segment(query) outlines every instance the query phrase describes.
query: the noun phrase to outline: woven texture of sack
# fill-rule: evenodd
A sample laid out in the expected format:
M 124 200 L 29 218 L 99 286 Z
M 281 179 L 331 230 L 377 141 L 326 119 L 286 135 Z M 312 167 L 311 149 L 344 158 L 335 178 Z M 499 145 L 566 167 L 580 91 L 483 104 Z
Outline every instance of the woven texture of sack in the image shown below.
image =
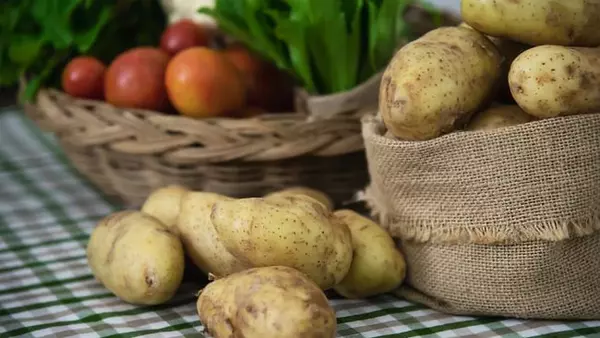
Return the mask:
M 401 240 L 408 265 L 408 288 L 401 291 L 404 296 L 443 311 L 458 314 L 511 316 L 524 318 L 571 319 L 600 318 L 600 133 L 600 113 L 551 119 L 491 131 L 457 132 L 424 142 L 403 142 L 386 136 L 384 126 L 377 117 L 370 116 L 363 119 L 363 130 L 371 180 L 364 198 L 392 235 Z

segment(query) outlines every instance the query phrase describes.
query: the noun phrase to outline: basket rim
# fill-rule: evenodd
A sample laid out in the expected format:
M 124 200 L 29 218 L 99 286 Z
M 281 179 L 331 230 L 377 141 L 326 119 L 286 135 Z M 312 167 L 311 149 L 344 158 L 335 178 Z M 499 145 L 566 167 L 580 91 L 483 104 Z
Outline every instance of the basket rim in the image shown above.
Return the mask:
M 305 156 L 327 157 L 365 151 L 360 129 L 360 117 L 366 111 L 357 111 L 324 119 L 315 119 L 301 112 L 265 114 L 246 118 L 224 117 L 200 119 L 179 115 L 172 115 L 144 109 L 119 108 L 102 101 L 75 98 L 57 89 L 43 88 L 38 93 L 34 102 L 26 104 L 26 114 L 43 129 L 53 133 L 63 142 L 73 147 L 103 147 L 110 151 L 131 155 L 160 156 L 168 162 L 176 164 L 229 162 L 235 160 L 264 162 L 282 160 Z

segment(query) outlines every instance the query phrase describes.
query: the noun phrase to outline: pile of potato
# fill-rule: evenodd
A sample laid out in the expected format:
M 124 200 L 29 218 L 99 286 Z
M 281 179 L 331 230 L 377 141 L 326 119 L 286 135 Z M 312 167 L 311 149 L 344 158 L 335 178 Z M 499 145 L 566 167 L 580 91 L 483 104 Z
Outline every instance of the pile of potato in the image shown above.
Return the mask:
M 488 130 L 562 116 L 600 112 L 600 0 L 573 0 L 565 1 L 543 0 L 461 0 L 461 9 L 463 23 L 457 27 L 441 27 L 400 48 L 384 72 L 380 89 L 380 113 L 389 133 L 400 140 L 413 141 L 429 140 L 459 130 Z
M 389 234 L 376 223 L 351 210 L 334 210 L 330 198 L 321 192 L 306 188 L 290 188 L 258 198 L 237 199 L 207 192 L 191 191 L 179 186 L 169 186 L 157 190 L 149 196 L 140 211 L 121 211 L 103 218 L 93 231 L 87 248 L 88 262 L 95 277 L 108 289 L 123 300 L 135 304 L 161 304 L 172 298 L 181 284 L 186 254 L 197 267 L 213 279 L 201 292 L 197 304 L 200 320 L 211 335 L 218 338 L 235 336 L 252 337 L 272 336 L 283 337 L 335 337 L 336 317 L 323 291 L 332 289 L 346 298 L 364 298 L 392 291 L 403 282 L 405 275 L 405 261 Z

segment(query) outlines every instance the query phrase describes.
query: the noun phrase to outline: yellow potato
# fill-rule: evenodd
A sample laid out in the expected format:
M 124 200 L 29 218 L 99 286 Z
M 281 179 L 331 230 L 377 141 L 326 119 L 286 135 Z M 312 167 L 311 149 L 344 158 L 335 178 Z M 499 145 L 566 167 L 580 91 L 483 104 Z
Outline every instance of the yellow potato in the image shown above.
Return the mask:
M 594 0 L 461 0 L 461 11 L 462 19 L 468 24 L 479 31 L 492 36 L 501 37 L 531 45 L 542 45 L 547 44 L 581 46 L 600 46 L 600 2 Z
M 384 72 L 380 89 L 379 105 L 383 121 L 389 131 L 397 138 L 408 141 L 429 140 L 454 130 L 466 123 L 471 115 L 489 102 L 497 85 L 501 70 L 501 58 L 495 46 L 486 37 L 472 29 L 457 27 L 442 27 L 429 32 L 420 38 L 402 47 L 395 55 Z
M 403 256 L 397 248 L 393 239 L 383 228 L 371 220 L 351 210 L 339 210 L 334 212 L 334 217 L 348 226 L 352 235 L 354 255 L 350 270 L 344 279 L 333 288 L 337 293 L 347 298 L 365 298 L 392 291 L 401 285 L 406 275 L 406 264 Z
M 278 197 L 276 196 L 299 195 L 304 195 L 315 199 L 320 202 L 330 210 L 333 210 L 334 204 L 329 196 L 323 192 L 318 190 L 306 187 L 291 187 L 283 190 L 271 193 L 265 196 L 265 198 Z
M 512 95 L 519 106 L 529 114 L 541 118 L 548 118 L 558 116 L 600 112 L 600 48 L 568 47 L 546 45 L 535 47 L 524 52 L 513 62 L 509 74 L 509 82 Z
M 197 302 L 197 309 L 200 319 L 208 333 L 215 338 L 243 337 L 248 338 L 263 338 L 267 337 L 288 338 L 304 337 L 309 338 L 321 338 L 336 337 L 336 316 L 326 297 L 316 284 L 302 273 L 292 268 L 280 266 L 254 268 L 237 273 L 210 283 L 202 290 Z
M 151 305 L 164 303 L 172 298 L 179 286 L 183 277 L 184 267 L 184 253 L 180 240 L 163 224 L 153 217 L 138 211 L 122 211 L 110 215 L 101 220 L 92 233 L 87 248 L 87 259 L 92 272 L 96 279 L 117 296 L 128 303 L 137 304 Z
M 212 208 L 215 202 L 225 200 L 232 200 L 228 197 L 208 192 L 189 192 L 183 196 L 181 203 L 181 210 L 177 226 L 186 252 L 195 265 L 204 272 L 220 277 L 226 276 L 232 273 L 251 267 L 252 266 L 239 260 L 230 254 L 221 242 L 210 219 Z
M 216 202 L 212 211 L 211 220 L 225 248 L 238 259 L 249 262 L 255 267 L 281 265 L 295 268 L 306 274 L 322 288 L 327 289 L 340 282 L 349 269 L 352 258 L 352 245 L 350 231 L 345 225 L 330 222 L 330 212 L 319 202 L 311 199 L 294 196 L 276 199 L 251 198 Z
M 187 189 L 181 186 L 175 185 L 171 185 L 158 189 L 149 195 L 142 207 L 141 211 L 154 217 L 173 230 L 176 228 L 176 224 L 180 209 L 180 202 L 181 198 Z
M 489 108 L 475 115 L 469 124 L 466 129 L 471 131 L 478 130 L 490 130 L 526 123 L 535 120 L 533 116 L 526 114 L 518 105 L 501 105 Z

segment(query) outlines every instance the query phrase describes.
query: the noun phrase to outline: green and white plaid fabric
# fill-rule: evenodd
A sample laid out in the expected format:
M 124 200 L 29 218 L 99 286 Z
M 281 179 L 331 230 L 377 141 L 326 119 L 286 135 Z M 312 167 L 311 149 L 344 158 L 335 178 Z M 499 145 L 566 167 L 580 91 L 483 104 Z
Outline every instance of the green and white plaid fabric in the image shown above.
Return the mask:
M 0 337 L 202 337 L 202 328 L 195 310 L 195 293 L 202 285 L 203 279 L 196 276 L 188 276 L 175 299 L 167 305 L 152 307 L 136 307 L 120 301 L 95 281 L 86 264 L 85 248 L 89 233 L 99 218 L 119 208 L 105 200 L 100 193 L 90 186 L 67 165 L 62 153 L 51 138 L 43 134 L 18 111 L 0 112 Z M 383 296 L 368 301 L 332 299 L 338 318 L 338 333 L 340 337 L 595 337 L 600 337 L 600 321 L 574 322 L 557 322 L 510 320 L 450 316 L 389 296 Z

